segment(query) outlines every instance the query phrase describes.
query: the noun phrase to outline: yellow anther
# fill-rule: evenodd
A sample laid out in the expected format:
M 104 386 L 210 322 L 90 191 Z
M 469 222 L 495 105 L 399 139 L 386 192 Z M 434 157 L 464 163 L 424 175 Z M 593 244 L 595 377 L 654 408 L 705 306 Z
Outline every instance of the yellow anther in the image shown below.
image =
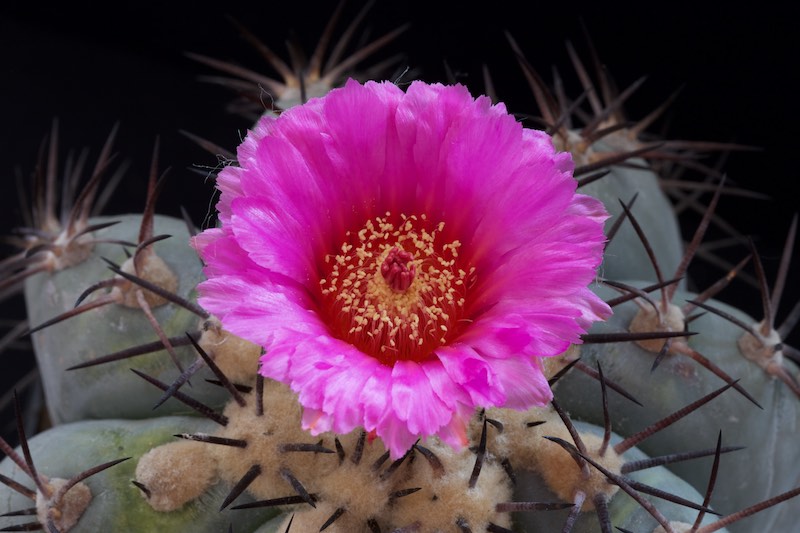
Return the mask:
M 367 221 L 361 230 L 345 234 L 351 239 L 341 245 L 342 253 L 324 258 L 331 271 L 320 282 L 321 292 L 330 310 L 332 321 L 343 334 L 342 338 L 389 364 L 399 359 L 423 360 L 437 347 L 446 342 L 455 331 L 465 306 L 465 292 L 474 274 L 474 268 L 457 268 L 461 243 L 457 240 L 442 243 L 441 234 L 446 225 L 440 222 L 431 228 L 425 215 L 400 216 L 395 220 L 388 212 L 386 216 Z M 441 331 L 444 335 L 434 335 L 433 331 Z

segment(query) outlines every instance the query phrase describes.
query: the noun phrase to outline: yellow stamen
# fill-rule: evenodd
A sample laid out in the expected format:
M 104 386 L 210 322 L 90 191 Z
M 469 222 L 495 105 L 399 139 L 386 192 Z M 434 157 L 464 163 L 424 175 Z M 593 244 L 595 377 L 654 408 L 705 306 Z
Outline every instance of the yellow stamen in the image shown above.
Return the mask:
M 459 320 L 463 319 L 466 288 L 474 282 L 475 267 L 459 265 L 459 252 L 461 243 L 457 240 L 441 244 L 444 222 L 432 226 L 425 216 L 400 216 L 394 223 L 389 212 L 384 216 L 369 220 L 361 230 L 347 233 L 348 242 L 342 244 L 340 253 L 324 258 L 328 274 L 320 279 L 320 289 L 327 306 L 333 333 L 387 364 L 392 364 L 398 360 L 425 360 L 435 348 L 444 344 L 457 333 Z

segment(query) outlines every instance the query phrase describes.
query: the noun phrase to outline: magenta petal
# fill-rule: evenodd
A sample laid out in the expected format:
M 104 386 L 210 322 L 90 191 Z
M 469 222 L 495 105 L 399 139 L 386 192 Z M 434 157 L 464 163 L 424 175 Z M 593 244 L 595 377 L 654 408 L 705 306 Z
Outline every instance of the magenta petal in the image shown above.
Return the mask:
M 384 413 L 391 407 L 391 377 L 389 368 L 379 369 L 365 382 L 363 387 L 355 396 L 354 401 L 358 402 L 364 406 L 364 421 L 363 426 L 365 430 L 370 431 L 376 430 L 384 416 Z
M 364 391 L 367 383 L 373 376 L 381 372 L 380 365 L 373 359 L 359 354 L 347 359 L 344 365 L 338 368 L 338 372 L 331 374 L 326 383 L 323 404 L 323 410 L 334 419 L 333 429 L 339 433 L 347 433 L 364 424 L 364 412 L 368 402 L 365 398 L 360 401 L 353 401 L 352 395 L 357 391 Z M 375 400 L 370 398 L 370 402 Z
M 436 434 L 441 427 L 449 423 L 453 413 L 434 392 L 428 379 L 420 364 L 407 361 L 400 361 L 394 365 L 392 372 L 392 387 L 391 394 L 393 411 L 399 420 L 405 421 L 409 431 L 416 435 L 429 435 Z
M 473 405 L 470 396 L 460 384 L 454 381 L 452 377 L 448 374 L 439 358 L 422 365 L 422 369 L 427 378 L 431 388 L 436 395 L 447 407 L 451 412 L 456 412 L 464 406 Z
M 285 276 L 290 279 L 299 281 L 308 280 L 317 267 L 311 259 L 310 251 L 314 246 L 304 238 L 304 231 L 298 222 L 291 219 L 286 213 L 280 214 L 264 208 L 257 199 L 240 198 L 233 202 L 233 231 L 237 242 L 245 250 L 252 261 L 263 269 Z M 287 238 L 301 240 L 306 243 L 307 247 L 296 246 L 288 247 L 284 245 Z
M 405 422 L 401 421 L 393 411 L 387 411 L 384 416 L 380 419 L 375 428 L 375 432 L 382 440 L 384 444 L 389 451 L 392 459 L 398 459 L 404 455 L 411 447 L 419 437 L 420 435 L 410 432 Z
M 315 436 L 325 432 L 331 431 L 334 419 L 323 411 L 308 407 L 304 407 L 301 421 L 303 429 L 308 431 Z
M 503 382 L 506 395 L 506 401 L 502 407 L 520 410 L 525 410 L 533 406 L 543 406 L 552 400 L 553 394 L 537 358 L 507 358 L 491 360 L 493 369 L 496 373 L 499 380 Z
M 559 355 L 596 321 L 607 318 L 612 310 L 586 287 L 594 281 L 605 243 L 602 227 L 608 215 L 599 201 L 577 193 L 571 156 L 556 152 L 551 138 L 543 132 L 523 128 L 502 104 L 493 105 L 487 97 L 473 98 L 465 87 L 413 82 L 403 90 L 390 83 L 349 81 L 343 88 L 258 122 L 237 151 L 238 163 L 222 170 L 217 180 L 219 228 L 208 229 L 192 240 L 205 264 L 206 281 L 199 285 L 200 304 L 219 318 L 228 331 L 264 346 L 260 374 L 289 384 L 303 406 L 303 426 L 312 432 L 348 432 L 360 426 L 382 438 L 394 459 L 403 455 L 418 438 L 436 436 L 457 449 L 466 445 L 467 423 L 477 407 L 525 408 L 546 403 L 553 396 L 541 368 L 541 358 Z M 393 272 L 402 271 L 408 284 L 395 285 L 381 270 L 391 251 Z M 400 227 L 402 215 L 420 226 Z
M 503 385 L 499 380 L 488 362 L 470 347 L 465 345 L 444 346 L 437 349 L 436 355 L 450 377 L 470 398 L 472 405 L 491 406 L 498 406 L 503 405 L 505 398 Z
M 467 428 L 474 409 L 468 405 L 461 405 L 458 409 L 454 411 L 452 418 L 448 424 L 439 429 L 437 436 L 444 442 L 457 451 L 464 449 L 469 443 L 469 439 L 467 433 Z

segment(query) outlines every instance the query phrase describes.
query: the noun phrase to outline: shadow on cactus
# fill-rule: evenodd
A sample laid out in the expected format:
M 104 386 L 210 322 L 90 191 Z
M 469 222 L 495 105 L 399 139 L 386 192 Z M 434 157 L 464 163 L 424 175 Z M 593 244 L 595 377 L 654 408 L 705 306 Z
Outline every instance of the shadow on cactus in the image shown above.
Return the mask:
M 2 531 L 229 531 L 258 533 L 320 531 L 434 531 L 697 532 L 790 529 L 797 503 L 775 505 L 798 495 L 800 479 L 789 445 L 797 419 L 797 378 L 783 356 L 796 361 L 796 350 L 780 343 L 797 320 L 797 305 L 777 329 L 775 318 L 796 232 L 793 221 L 774 289 L 770 295 L 755 247 L 717 283 L 695 295 L 685 275 L 724 194 L 746 194 L 694 157 L 702 152 L 745 148 L 732 144 L 641 140 L 659 111 L 632 126 L 621 116 L 621 106 L 640 83 L 616 95 L 605 73 L 597 92 L 572 46 L 567 48 L 585 91 L 576 101 L 548 88 L 511 39 L 540 108 L 547 133 L 522 128 L 500 107 L 457 88 L 414 83 L 405 92 L 387 83 L 349 84 L 331 93 L 342 74 L 405 30 L 403 26 L 342 61 L 341 57 L 368 7 L 358 14 L 322 66 L 341 4 L 306 67 L 287 65 L 246 30 L 242 31 L 284 79 L 283 83 L 203 55 L 190 57 L 241 79 L 220 82 L 249 96 L 248 116 L 262 115 L 252 82 L 271 90 L 283 114 L 261 118 L 235 154 L 189 133 L 189 137 L 230 163 L 218 175 L 220 225 L 198 234 L 191 222 L 155 214 L 160 186 L 155 152 L 142 214 L 90 218 L 101 171 L 108 168 L 110 141 L 74 207 L 53 231 L 42 231 L 55 215 L 57 145 L 51 145 L 44 189 L 18 254 L 3 263 L 3 292 L 25 289 L 32 337 L 53 426 L 28 440 L 18 415 L 20 451 L 0 439 L 6 459 L 1 465 Z M 715 299 L 751 259 L 765 300 L 761 323 Z M 689 244 L 682 241 L 674 208 L 662 189 L 683 205 L 699 206 L 702 192 L 714 193 Z M 703 181 L 674 182 L 675 167 L 656 172 L 659 161 L 701 172 Z M 69 164 L 65 190 L 74 192 L 83 163 Z M 80 243 L 81 254 L 63 253 Z

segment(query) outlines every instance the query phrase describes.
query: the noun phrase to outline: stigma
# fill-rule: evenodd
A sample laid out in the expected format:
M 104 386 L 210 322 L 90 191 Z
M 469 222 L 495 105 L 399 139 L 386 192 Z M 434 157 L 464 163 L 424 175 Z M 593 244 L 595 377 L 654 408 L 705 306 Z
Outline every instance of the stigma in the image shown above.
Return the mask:
M 389 287 L 395 292 L 400 293 L 406 292 L 412 284 L 416 271 L 413 261 L 413 254 L 394 246 L 382 263 L 380 269 L 381 274 Z

